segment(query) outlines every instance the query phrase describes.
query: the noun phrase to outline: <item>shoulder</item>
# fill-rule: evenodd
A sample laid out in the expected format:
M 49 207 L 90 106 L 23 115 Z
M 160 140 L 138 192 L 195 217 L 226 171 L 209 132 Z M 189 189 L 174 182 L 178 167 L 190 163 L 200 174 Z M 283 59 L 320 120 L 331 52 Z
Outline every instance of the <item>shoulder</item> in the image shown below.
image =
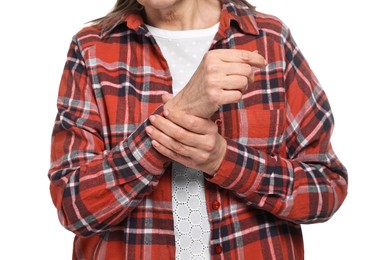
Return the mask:
M 275 37 L 282 38 L 282 41 L 286 39 L 290 33 L 290 31 L 288 27 L 281 19 L 276 16 L 257 11 L 255 11 L 254 14 L 255 21 L 259 31 L 265 33 L 269 35 L 274 35 Z
M 88 47 L 88 46 L 95 45 L 100 42 L 102 41 L 101 31 L 97 26 L 91 25 L 83 28 L 74 35 L 72 41 L 76 44 L 81 48 L 84 49 Z

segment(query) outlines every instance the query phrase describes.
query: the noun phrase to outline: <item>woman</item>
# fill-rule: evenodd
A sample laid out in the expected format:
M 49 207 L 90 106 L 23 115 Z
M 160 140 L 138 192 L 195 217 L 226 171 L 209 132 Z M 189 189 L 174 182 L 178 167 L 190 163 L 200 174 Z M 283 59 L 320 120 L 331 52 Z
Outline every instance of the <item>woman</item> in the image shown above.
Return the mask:
M 333 126 L 333 117 L 325 94 L 292 38 L 289 29 L 277 18 L 257 12 L 246 1 L 192 0 L 118 0 L 112 12 L 77 33 L 71 44 L 59 91 L 57 119 L 53 131 L 51 166 L 49 173 L 51 194 L 62 224 L 75 234 L 73 259 L 303 259 L 303 242 L 300 224 L 321 222 L 329 219 L 341 205 L 347 195 L 347 172 L 331 149 L 330 138 Z

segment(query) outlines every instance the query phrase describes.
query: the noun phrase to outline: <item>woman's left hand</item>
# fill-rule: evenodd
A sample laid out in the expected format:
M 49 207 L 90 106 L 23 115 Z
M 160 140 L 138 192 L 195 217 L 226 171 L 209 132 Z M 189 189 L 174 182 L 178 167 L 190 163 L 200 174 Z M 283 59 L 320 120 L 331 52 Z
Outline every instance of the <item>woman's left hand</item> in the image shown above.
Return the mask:
M 213 121 L 188 114 L 182 111 L 165 111 L 164 116 L 153 115 L 149 118 L 152 124 L 146 128 L 147 134 L 153 139 L 152 144 L 155 149 L 165 156 L 186 166 L 192 168 L 202 171 L 213 176 L 219 168 L 226 152 L 226 141 L 218 132 L 218 127 Z

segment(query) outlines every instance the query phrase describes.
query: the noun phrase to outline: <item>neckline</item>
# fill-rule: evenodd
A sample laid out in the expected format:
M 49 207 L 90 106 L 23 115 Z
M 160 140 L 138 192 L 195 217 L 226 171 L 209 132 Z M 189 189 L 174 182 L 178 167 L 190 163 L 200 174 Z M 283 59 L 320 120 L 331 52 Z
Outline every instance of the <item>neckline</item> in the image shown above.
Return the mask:
M 217 23 L 211 27 L 203 29 L 185 30 L 168 30 L 155 27 L 146 24 L 146 26 L 151 34 L 158 37 L 170 39 L 180 39 L 187 38 L 202 37 L 206 36 L 215 35 L 218 30 L 219 26 L 219 23 Z

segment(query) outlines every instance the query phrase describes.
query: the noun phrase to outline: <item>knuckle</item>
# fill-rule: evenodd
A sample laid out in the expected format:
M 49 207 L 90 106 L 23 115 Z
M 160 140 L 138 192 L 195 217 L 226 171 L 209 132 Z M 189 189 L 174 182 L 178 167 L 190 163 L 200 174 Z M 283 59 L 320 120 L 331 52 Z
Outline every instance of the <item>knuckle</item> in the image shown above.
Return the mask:
M 212 74 L 218 71 L 218 65 L 214 63 L 209 63 L 205 64 L 205 70 L 207 74 Z
M 214 150 L 215 144 L 215 140 L 212 138 L 210 138 L 204 145 L 204 147 L 205 151 L 210 152 L 212 152 Z
M 188 125 L 191 129 L 197 126 L 197 122 L 196 122 L 195 118 L 189 118 L 187 123 Z
M 182 152 L 184 150 L 184 146 L 183 145 L 179 143 L 176 143 L 172 145 L 172 150 L 175 152 L 173 153 Z
M 239 86 L 242 88 L 246 87 L 248 84 L 248 78 L 246 77 L 240 77 L 239 82 Z
M 242 71 L 245 76 L 250 76 L 252 73 L 252 69 L 251 65 L 247 64 L 243 64 L 243 66 Z
M 202 153 L 200 153 L 199 157 L 200 161 L 204 162 L 209 160 L 210 156 L 210 154 L 206 152 Z
M 239 102 L 237 101 L 241 100 L 242 96 L 242 93 L 238 91 L 236 91 L 233 96 L 233 98 L 232 96 L 233 102 Z
M 183 129 L 179 129 L 175 132 L 174 137 L 175 139 L 179 141 L 181 141 L 185 139 L 186 137 L 186 133 Z
M 208 98 L 211 103 L 214 104 L 219 104 L 220 98 L 220 96 L 217 90 L 211 88 L 210 87 L 207 91 Z

